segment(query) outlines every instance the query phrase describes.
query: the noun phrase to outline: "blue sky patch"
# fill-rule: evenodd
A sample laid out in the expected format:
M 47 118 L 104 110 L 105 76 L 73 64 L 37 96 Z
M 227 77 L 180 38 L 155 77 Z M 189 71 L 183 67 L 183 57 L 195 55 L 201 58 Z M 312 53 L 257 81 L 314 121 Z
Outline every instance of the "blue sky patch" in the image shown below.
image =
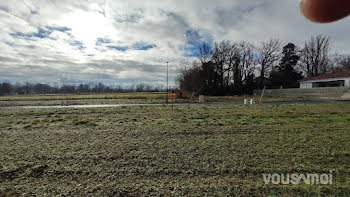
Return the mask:
M 149 44 L 142 42 L 137 43 L 133 44 L 133 49 L 138 50 L 148 50 L 156 47 L 156 45 L 154 44 Z
M 50 35 L 55 31 L 66 32 L 71 30 L 70 28 L 66 27 L 55 27 L 47 26 L 44 28 L 39 27 L 37 32 L 35 33 L 25 33 L 19 32 L 15 33 L 11 33 L 9 34 L 13 37 L 26 39 L 35 38 L 41 38 L 41 39 L 45 38 L 49 38 Z
M 52 32 L 54 31 L 58 31 L 63 32 L 71 31 L 73 29 L 66 27 L 60 27 L 46 26 L 47 29 Z
M 187 31 L 186 29 L 186 33 L 187 43 L 191 45 L 195 45 L 199 43 L 201 43 L 201 38 L 202 38 L 199 33 L 198 31 L 192 29 L 188 29 Z
M 10 33 L 11 36 L 14 37 L 18 38 L 29 39 L 34 37 L 39 38 L 47 38 L 52 32 L 53 31 L 48 31 L 41 28 L 38 28 L 38 32 L 36 33 L 23 33 L 19 32 L 15 33 Z
M 204 45 L 203 44 L 203 43 L 207 44 L 211 49 L 213 40 L 212 36 L 209 34 L 201 35 L 199 32 L 199 31 L 192 29 L 188 29 L 185 34 L 187 39 L 187 41 L 185 49 L 185 56 L 188 57 L 197 57 L 200 55 L 199 50 L 200 46 Z
M 96 43 L 97 46 L 100 46 L 104 44 L 109 44 L 113 42 L 111 39 L 107 38 L 97 38 Z
M 144 42 L 138 42 L 130 46 L 124 46 L 108 45 L 106 46 L 107 48 L 119 51 L 124 51 L 122 52 L 129 50 L 148 50 L 157 47 L 155 44 L 148 44 Z M 113 43 L 110 41 L 103 40 L 99 40 L 98 39 L 97 44 L 101 45 L 101 43 Z
M 74 41 L 69 43 L 70 45 L 75 47 L 79 49 L 80 50 L 84 50 L 86 48 L 83 43 L 84 42 L 78 41 Z
M 129 48 L 128 47 L 118 46 L 107 46 L 107 48 L 119 51 L 123 51 L 123 52 L 128 50 Z

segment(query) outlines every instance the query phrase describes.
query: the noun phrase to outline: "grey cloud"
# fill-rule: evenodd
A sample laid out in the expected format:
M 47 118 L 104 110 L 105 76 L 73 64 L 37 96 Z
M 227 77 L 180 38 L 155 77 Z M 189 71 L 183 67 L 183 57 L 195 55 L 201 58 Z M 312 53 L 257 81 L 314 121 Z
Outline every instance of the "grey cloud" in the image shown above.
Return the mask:
M 0 80 L 6 80 L 20 82 L 33 82 L 52 83 L 61 82 L 61 79 L 66 79 L 70 81 L 74 81 L 78 83 L 83 82 L 101 82 L 109 84 L 122 84 L 126 85 L 132 83 L 139 83 L 144 82 L 155 83 L 164 76 L 158 74 L 151 76 L 148 72 L 146 67 L 138 66 L 133 66 L 139 70 L 145 71 L 144 76 L 140 77 L 131 77 L 127 79 L 121 78 L 116 77 L 115 75 L 98 73 L 81 73 L 82 69 L 91 66 L 97 66 L 92 64 L 86 65 L 72 66 L 72 69 L 66 71 L 58 70 L 54 68 L 46 66 L 26 65 L 14 66 L 6 64 L 7 69 L 0 73 Z M 118 65 L 114 65 L 112 68 L 116 69 L 121 68 L 119 71 L 129 70 Z M 106 68 L 109 66 L 104 62 L 105 67 L 101 66 L 98 67 Z M 59 64 L 59 62 L 55 62 L 55 64 Z M 102 65 L 102 63 L 99 64 Z
M 172 81 L 176 74 L 176 65 L 183 59 L 189 44 L 195 45 L 201 41 L 219 41 L 225 39 L 236 41 L 244 40 L 257 44 L 271 37 L 293 42 L 300 45 L 312 35 L 320 33 L 329 35 L 332 39 L 332 49 L 340 53 L 350 53 L 350 40 L 349 36 L 350 18 L 335 23 L 322 25 L 309 22 L 299 13 L 299 2 L 294 0 L 277 1 L 273 0 L 234 0 L 230 1 L 224 0 L 163 1 L 115 0 L 98 1 L 92 0 L 52 0 L 48 1 L 34 0 L 26 0 L 27 4 L 16 4 L 12 1 L 1 1 L 0 10 L 2 31 L 0 33 L 0 80 L 23 81 L 59 82 L 60 78 L 68 78 L 75 81 L 94 82 L 99 81 L 111 84 L 128 84 L 141 82 L 164 83 L 166 67 L 165 62 L 170 61 L 174 65 L 170 67 Z M 130 50 L 118 50 L 118 47 L 126 47 Z M 40 33 L 40 28 L 46 31 Z
M 0 11 L 8 12 L 9 10 L 7 6 L 0 6 Z
M 116 17 L 115 20 L 119 23 L 138 23 L 143 17 L 144 19 L 144 11 L 141 9 L 137 9 L 139 10 L 136 10 L 127 14 L 128 15 L 124 15 Z
M 175 22 L 176 25 L 177 23 L 177 26 L 182 26 L 186 28 L 190 27 L 189 26 L 188 23 L 184 17 L 179 14 L 172 12 L 167 12 L 163 11 L 169 18 L 171 20 Z
M 22 62 L 18 59 L 10 57 L 6 57 L 0 56 L 0 62 L 5 63 L 9 63 L 10 62 L 15 63 Z
M 142 63 L 142 62 L 133 61 L 121 60 L 117 60 L 111 61 L 107 60 L 104 60 L 100 61 L 91 61 L 93 62 L 87 64 L 87 66 L 96 67 L 94 68 L 111 69 L 116 71 L 120 71 L 135 70 L 143 72 L 147 72 L 150 74 L 159 72 L 164 73 L 165 69 L 164 68 L 159 66 L 159 64 L 155 65 Z

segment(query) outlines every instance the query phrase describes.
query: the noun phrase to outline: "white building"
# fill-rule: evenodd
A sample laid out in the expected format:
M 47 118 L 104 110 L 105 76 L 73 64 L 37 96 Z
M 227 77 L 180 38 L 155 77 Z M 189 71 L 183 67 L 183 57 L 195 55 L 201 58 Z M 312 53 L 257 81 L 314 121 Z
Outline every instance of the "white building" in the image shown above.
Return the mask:
M 350 87 L 350 70 L 343 70 L 341 71 L 340 71 L 328 74 L 317 76 L 318 77 L 307 78 L 298 82 L 300 82 L 300 88 L 305 89 L 315 88 L 324 87 Z

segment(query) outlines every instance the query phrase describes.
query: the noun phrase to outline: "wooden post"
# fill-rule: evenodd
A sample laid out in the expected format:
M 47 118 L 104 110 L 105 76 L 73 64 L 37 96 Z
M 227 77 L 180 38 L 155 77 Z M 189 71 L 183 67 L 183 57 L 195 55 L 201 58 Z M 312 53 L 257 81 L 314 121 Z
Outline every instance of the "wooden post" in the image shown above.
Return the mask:
M 259 100 L 259 104 L 263 103 L 262 102 L 262 98 L 263 98 L 266 87 L 265 85 L 264 88 L 262 92 L 261 96 Z

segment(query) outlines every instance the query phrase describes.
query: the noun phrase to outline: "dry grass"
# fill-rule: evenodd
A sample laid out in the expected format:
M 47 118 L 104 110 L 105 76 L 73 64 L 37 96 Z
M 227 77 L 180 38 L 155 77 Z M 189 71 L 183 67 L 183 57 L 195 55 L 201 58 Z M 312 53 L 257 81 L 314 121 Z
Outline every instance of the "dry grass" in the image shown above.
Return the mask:
M 8 109 L 0 111 L 0 196 L 13 195 L 65 195 L 76 196 L 80 195 L 155 196 L 190 196 L 259 195 L 311 196 L 346 195 L 350 193 L 350 171 L 348 166 L 350 162 L 350 104 L 324 104 L 320 105 L 305 105 L 231 106 L 227 105 L 203 106 L 178 106 L 174 111 L 166 107 L 127 107 L 104 109 L 70 109 L 24 110 Z M 262 173 L 282 173 L 287 172 L 322 173 L 333 169 L 335 180 L 333 185 L 311 186 L 303 184 L 294 186 L 268 185 L 263 184 Z

